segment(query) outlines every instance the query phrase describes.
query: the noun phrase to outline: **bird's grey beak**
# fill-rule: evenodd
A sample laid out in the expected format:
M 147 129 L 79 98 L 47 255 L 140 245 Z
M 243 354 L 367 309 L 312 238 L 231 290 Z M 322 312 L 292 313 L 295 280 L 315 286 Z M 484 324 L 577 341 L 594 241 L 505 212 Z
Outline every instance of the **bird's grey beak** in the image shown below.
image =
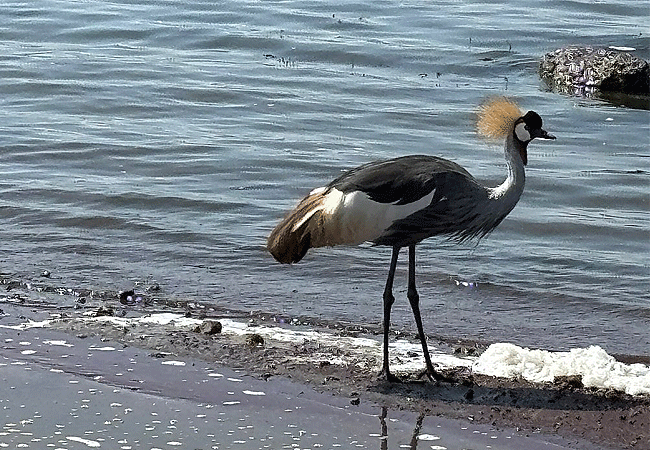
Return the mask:
M 547 140 L 555 140 L 556 138 L 555 136 L 548 133 L 548 132 L 541 128 L 532 131 L 531 136 L 533 138 L 537 138 Z

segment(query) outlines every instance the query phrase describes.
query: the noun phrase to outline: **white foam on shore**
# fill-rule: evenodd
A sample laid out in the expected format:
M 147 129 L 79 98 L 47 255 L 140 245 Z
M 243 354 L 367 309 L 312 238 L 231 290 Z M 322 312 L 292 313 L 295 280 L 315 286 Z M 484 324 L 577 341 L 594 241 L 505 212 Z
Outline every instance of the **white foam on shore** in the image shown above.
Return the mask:
M 301 355 L 301 360 L 311 360 L 317 363 L 325 361 L 331 364 L 342 365 L 355 364 L 365 368 L 372 369 L 377 366 L 376 361 L 381 361 L 381 342 L 375 339 L 356 337 L 341 336 L 324 331 L 298 330 L 285 328 L 278 326 L 254 325 L 225 318 L 218 321 L 222 324 L 221 334 L 241 336 L 256 333 L 265 339 L 298 345 L 308 345 L 315 350 L 310 353 L 309 357 Z M 182 328 L 193 329 L 202 324 L 203 320 L 189 318 L 177 313 L 157 313 L 135 318 L 129 318 L 110 316 L 86 317 L 87 321 L 108 322 L 119 327 L 129 327 L 136 324 L 150 324 L 172 326 Z M 421 371 L 425 366 L 421 345 L 400 339 L 389 344 L 391 369 L 395 372 L 408 372 Z M 439 351 L 430 345 L 429 349 L 435 364 L 438 368 L 469 367 L 474 363 L 472 358 L 455 356 Z M 332 347 L 344 350 L 340 355 L 332 356 Z
M 10 329 L 17 330 L 23 330 L 31 328 L 41 328 L 48 327 L 53 321 L 48 319 L 42 321 L 36 322 L 31 320 L 27 322 L 16 325 L 0 325 L 0 328 Z
M 581 375 L 583 386 L 618 390 L 631 395 L 650 395 L 650 367 L 642 364 L 625 364 L 617 361 L 600 347 L 594 346 L 584 349 L 574 349 L 568 352 L 552 352 L 540 350 L 531 350 L 507 343 L 492 344 L 480 357 L 460 357 L 441 352 L 430 346 L 431 359 L 438 368 L 469 367 L 476 373 L 499 377 L 511 378 L 520 377 L 535 383 L 551 382 L 558 376 Z M 347 365 L 355 361 L 358 365 L 372 357 L 376 361 L 381 361 L 382 343 L 378 340 L 367 338 L 340 336 L 330 332 L 297 330 L 274 326 L 264 326 L 252 325 L 230 319 L 220 319 L 223 334 L 242 335 L 256 333 L 267 339 L 296 344 L 307 344 L 316 349 L 309 357 L 314 361 L 327 361 L 331 364 Z M 389 344 L 390 361 L 391 367 L 395 372 L 414 372 L 424 369 L 424 360 L 420 343 L 400 339 Z M 179 327 L 199 325 L 202 321 L 166 313 L 149 316 L 142 321 L 151 323 L 172 324 Z M 331 346 L 343 350 L 336 357 L 332 357 Z
M 626 364 L 619 362 L 600 347 L 579 348 L 566 352 L 553 352 L 524 348 L 508 343 L 497 343 L 490 346 L 480 357 L 456 356 L 441 351 L 430 345 L 431 360 L 437 368 L 470 368 L 474 373 L 504 378 L 522 378 L 535 383 L 553 382 L 556 377 L 580 375 L 585 387 L 612 389 L 632 395 L 650 395 L 650 367 L 642 364 Z M 354 365 L 371 370 L 378 368 L 382 357 L 382 345 L 379 339 L 343 336 L 325 331 L 299 330 L 278 326 L 256 325 L 230 319 L 220 319 L 223 335 L 242 336 L 255 333 L 267 340 L 307 346 L 309 351 L 299 355 L 300 361 L 318 364 L 324 361 L 338 365 Z M 109 316 L 87 317 L 80 320 L 110 323 L 121 328 L 141 324 L 163 325 L 193 330 L 204 321 L 173 313 L 157 313 L 135 318 Z M 395 373 L 421 371 L 425 366 L 420 343 L 399 339 L 389 344 L 390 364 Z M 37 327 L 46 327 L 57 321 L 56 319 L 4 327 L 19 330 Z M 92 350 L 109 350 L 105 347 Z
M 160 325 L 169 325 L 171 324 L 178 327 L 194 327 L 199 325 L 204 321 L 196 319 L 183 316 L 185 315 L 170 313 L 157 313 L 139 317 L 141 318 L 130 320 L 136 320 L 142 323 L 148 323 Z M 112 319 L 121 319 L 114 317 L 109 317 Z
M 583 385 L 589 387 L 612 389 L 632 395 L 650 394 L 650 367 L 642 364 L 625 364 L 617 361 L 603 349 L 598 346 L 574 349 L 567 352 L 552 352 L 541 350 L 532 350 L 507 343 L 498 343 L 490 346 L 478 359 L 473 367 L 474 372 L 497 377 L 510 378 L 520 377 L 535 383 L 551 382 L 558 376 L 581 376 Z
M 222 333 L 241 335 L 255 333 L 267 339 L 297 344 L 307 344 L 323 351 L 313 351 L 310 358 L 315 361 L 326 361 L 331 364 L 342 365 L 351 364 L 351 360 L 356 360 L 355 364 L 361 365 L 371 357 L 377 360 L 381 361 L 382 344 L 377 339 L 342 336 L 323 331 L 303 331 L 271 326 L 251 326 L 247 324 L 229 319 L 221 319 L 222 327 Z M 406 372 L 421 371 L 425 366 L 421 344 L 400 339 L 389 344 L 390 364 L 394 372 Z M 470 367 L 474 361 L 470 358 L 461 358 L 438 351 L 430 345 L 429 349 L 435 365 L 442 368 L 461 367 Z M 345 350 L 337 356 L 333 356 L 332 352 L 327 349 L 333 347 Z

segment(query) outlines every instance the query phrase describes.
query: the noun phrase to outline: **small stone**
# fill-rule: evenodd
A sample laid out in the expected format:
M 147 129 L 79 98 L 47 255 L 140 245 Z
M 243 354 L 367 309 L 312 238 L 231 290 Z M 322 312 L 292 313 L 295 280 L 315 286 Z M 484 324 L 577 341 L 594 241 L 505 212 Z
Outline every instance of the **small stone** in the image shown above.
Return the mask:
M 264 340 L 262 336 L 258 334 L 254 333 L 253 334 L 249 334 L 246 338 L 246 342 L 249 346 L 253 347 L 262 346 L 264 345 Z
M 125 304 L 129 304 L 133 303 L 135 295 L 135 292 L 132 290 L 128 290 L 126 291 L 120 291 L 119 293 L 119 297 L 120 303 Z
M 211 320 L 204 320 L 201 324 L 196 327 L 194 331 L 200 333 L 208 335 L 212 335 L 216 334 L 221 333 L 222 329 L 222 325 L 219 321 Z

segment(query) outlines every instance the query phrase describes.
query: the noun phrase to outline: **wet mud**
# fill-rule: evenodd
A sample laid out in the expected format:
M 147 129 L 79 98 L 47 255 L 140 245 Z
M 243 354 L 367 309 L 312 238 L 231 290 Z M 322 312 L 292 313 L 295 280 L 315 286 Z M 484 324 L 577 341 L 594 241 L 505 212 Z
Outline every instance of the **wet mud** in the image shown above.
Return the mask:
M 495 429 L 512 428 L 523 435 L 561 436 L 575 448 L 650 449 L 650 397 L 632 396 L 612 390 L 585 388 L 579 379 L 567 377 L 545 384 L 533 384 L 524 380 L 495 378 L 473 374 L 470 368 L 457 368 L 444 371 L 452 382 L 430 382 L 416 373 L 399 373 L 402 383 L 389 383 L 377 375 L 381 362 L 375 354 L 365 356 L 346 352 L 344 347 L 328 347 L 305 340 L 294 342 L 278 341 L 247 332 L 237 335 L 221 333 L 220 319 L 236 319 L 253 324 L 298 329 L 322 330 L 339 335 L 377 339 L 381 330 L 365 328 L 352 324 L 340 324 L 312 321 L 307 324 L 308 318 L 279 317 L 266 314 L 220 310 L 211 304 L 144 298 L 137 304 L 128 304 L 117 294 L 94 295 L 87 293 L 83 309 L 74 306 L 60 307 L 43 300 L 36 302 L 23 295 L 4 296 L 0 304 L 3 310 L 0 325 L 13 326 L 30 321 L 48 320 L 47 329 L 65 333 L 78 341 L 88 338 L 120 343 L 124 348 L 146 349 L 147 358 L 172 361 L 188 358 L 237 370 L 260 380 L 286 379 L 309 386 L 317 392 L 333 395 L 345 404 L 357 407 L 380 405 L 388 410 L 409 412 L 421 416 L 463 420 L 470 424 L 485 424 Z M 202 321 L 202 326 L 182 327 L 166 324 L 135 322 L 126 327 L 107 321 L 88 321 L 89 317 L 99 316 L 137 318 L 160 312 L 173 313 Z M 481 343 L 464 343 L 457 351 L 481 352 Z M 627 356 L 619 359 L 647 364 L 646 357 Z M 332 363 L 337 357 L 346 357 L 347 364 Z M 162 391 L 173 386 L 159 386 Z M 451 344 L 437 341 L 442 346 Z

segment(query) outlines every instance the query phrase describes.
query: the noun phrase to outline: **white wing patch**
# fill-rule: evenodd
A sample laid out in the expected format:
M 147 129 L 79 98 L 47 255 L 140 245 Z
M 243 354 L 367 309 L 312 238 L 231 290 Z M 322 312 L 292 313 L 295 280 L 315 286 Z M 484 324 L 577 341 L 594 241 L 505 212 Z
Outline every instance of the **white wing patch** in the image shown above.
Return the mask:
M 323 211 L 328 217 L 327 223 L 337 230 L 339 243 L 355 244 L 374 240 L 381 236 L 395 221 L 402 219 L 426 207 L 431 203 L 435 190 L 415 202 L 401 205 L 394 203 L 380 203 L 372 200 L 365 192 L 357 191 L 345 194 L 333 188 L 325 197 L 323 204 Z

